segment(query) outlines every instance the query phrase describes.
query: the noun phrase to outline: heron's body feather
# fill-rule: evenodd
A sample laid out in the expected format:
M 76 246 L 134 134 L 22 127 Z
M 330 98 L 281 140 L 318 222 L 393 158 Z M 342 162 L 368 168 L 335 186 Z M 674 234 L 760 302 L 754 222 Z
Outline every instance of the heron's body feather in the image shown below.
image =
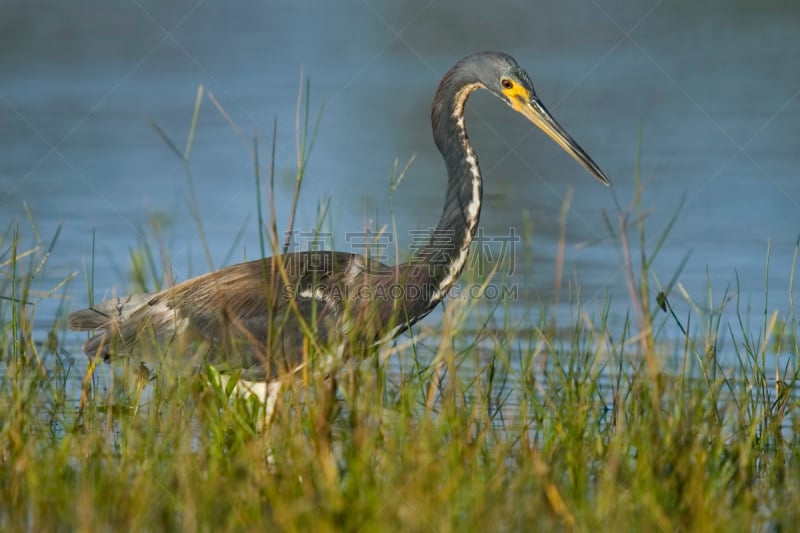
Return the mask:
M 442 215 L 427 244 L 414 252 L 408 262 L 389 267 L 353 253 L 312 251 L 292 253 L 230 266 L 180 283 L 154 294 L 134 295 L 108 301 L 70 315 L 71 329 L 99 331 L 84 344 L 88 355 L 102 354 L 106 358 L 126 350 L 147 334 L 158 343 L 178 338 L 183 344 L 201 340 L 213 347 L 208 358 L 218 364 L 215 354 L 228 366 L 245 372 L 249 376 L 269 377 L 296 370 L 302 365 L 310 343 L 324 351 L 334 346 L 337 354 L 356 354 L 375 343 L 396 336 L 429 313 L 443 299 L 464 268 L 479 221 L 482 193 L 482 180 L 477 157 L 469 141 L 463 118 L 468 96 L 477 89 L 486 89 L 537 125 L 602 182 L 609 182 L 594 162 L 551 117 L 536 96 L 530 78 L 509 55 L 486 51 L 464 58 L 445 74 L 435 94 L 431 114 L 433 138 L 445 162 L 448 179 Z

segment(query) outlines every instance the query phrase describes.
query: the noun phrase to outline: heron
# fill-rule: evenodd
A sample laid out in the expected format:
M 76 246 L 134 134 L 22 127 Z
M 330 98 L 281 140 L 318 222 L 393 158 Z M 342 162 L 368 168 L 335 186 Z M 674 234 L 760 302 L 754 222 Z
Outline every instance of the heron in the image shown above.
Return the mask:
M 397 336 L 428 315 L 445 297 L 464 269 L 480 219 L 483 183 L 477 156 L 468 137 L 464 119 L 466 100 L 476 90 L 487 90 L 542 130 L 602 184 L 611 184 L 601 169 L 553 117 L 539 99 L 529 75 L 510 55 L 488 51 L 466 56 L 445 73 L 434 95 L 431 113 L 433 139 L 446 164 L 447 182 L 443 211 L 428 243 L 413 251 L 406 262 L 389 266 L 359 253 L 309 250 L 282 254 L 229 266 L 182 282 L 155 293 L 130 295 L 111 299 L 70 315 L 70 329 L 95 331 L 83 346 L 87 356 L 109 359 L 128 350 L 146 333 L 159 344 L 177 340 L 187 347 L 198 341 L 213 347 L 203 356 L 208 362 L 238 373 L 240 392 L 255 394 L 272 409 L 282 377 L 294 375 L 308 363 L 310 348 L 337 360 L 355 356 Z

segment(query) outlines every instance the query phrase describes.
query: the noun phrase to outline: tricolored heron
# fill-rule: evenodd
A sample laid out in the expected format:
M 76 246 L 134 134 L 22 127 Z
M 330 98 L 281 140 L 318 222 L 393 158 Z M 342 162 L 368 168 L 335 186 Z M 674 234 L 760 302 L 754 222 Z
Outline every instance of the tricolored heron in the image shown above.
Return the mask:
M 237 264 L 183 282 L 156 293 L 133 295 L 103 302 L 91 308 L 74 312 L 68 320 L 71 330 L 100 330 L 85 343 L 84 350 L 90 356 L 102 355 L 107 361 L 112 354 L 123 352 L 145 332 L 161 342 L 177 337 L 183 342 L 204 341 L 213 347 L 207 356 L 213 364 L 242 371 L 242 376 L 258 382 L 244 382 L 266 402 L 267 382 L 296 371 L 307 361 L 309 342 L 335 357 L 353 354 L 382 341 L 393 338 L 430 313 L 453 286 L 462 271 L 479 221 L 482 193 L 482 180 L 477 158 L 470 143 L 464 123 L 464 110 L 468 95 L 480 88 L 490 92 L 539 127 L 603 184 L 610 182 L 591 158 L 552 117 L 536 95 L 530 78 L 512 57 L 502 53 L 482 52 L 463 58 L 445 74 L 434 95 L 431 116 L 434 140 L 445 161 L 448 182 L 443 213 L 428 244 L 413 253 L 409 261 L 390 267 L 359 254 L 331 251 L 303 251 Z

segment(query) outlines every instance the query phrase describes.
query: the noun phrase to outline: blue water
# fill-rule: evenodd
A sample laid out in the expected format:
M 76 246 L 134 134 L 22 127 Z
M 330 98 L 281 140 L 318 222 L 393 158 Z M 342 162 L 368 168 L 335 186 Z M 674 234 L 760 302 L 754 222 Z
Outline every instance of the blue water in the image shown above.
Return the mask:
M 709 276 L 715 305 L 729 286 L 756 332 L 763 322 L 764 311 L 788 312 L 792 258 L 800 229 L 800 182 L 797 178 L 800 125 L 799 6 L 788 1 L 751 5 L 712 1 L 501 3 L 439 1 L 255 2 L 84 2 L 75 6 L 49 0 L 34 3 L 5 0 L 0 19 L 0 229 L 18 223 L 25 244 L 34 240 L 23 206 L 27 203 L 45 241 L 64 225 L 37 289 L 45 291 L 73 273 L 77 276 L 62 291 L 37 303 L 38 327 L 46 331 L 63 296 L 72 310 L 87 305 L 85 271 L 95 242 L 94 286 L 97 297 L 129 291 L 130 250 L 138 246 L 153 214 L 167 220 L 163 232 L 174 277 L 180 280 L 259 253 L 252 144 L 258 138 L 262 163 L 268 161 L 273 123 L 277 121 L 277 220 L 286 225 L 295 169 L 295 111 L 301 75 L 310 78 L 312 115 L 324 107 L 301 198 L 296 227 L 312 229 L 320 199 L 330 198 L 329 226 L 337 248 L 346 249 L 345 234 L 389 223 L 388 188 L 394 162 L 417 158 L 393 199 L 401 250 L 413 241 L 407 230 L 434 226 L 443 203 L 444 169 L 430 137 L 429 107 L 435 85 L 449 66 L 465 54 L 482 49 L 506 50 L 530 71 L 543 102 L 614 181 L 610 190 L 598 185 L 560 149 L 507 108 L 485 94 L 471 98 L 466 121 L 485 176 L 484 231 L 500 237 L 533 224 L 534 274 L 499 280 L 523 285 L 529 298 L 513 304 L 518 317 L 535 316 L 534 300 L 552 298 L 559 211 L 570 189 L 573 193 L 566 235 L 565 279 L 578 279 L 585 307 L 592 312 L 609 296 L 612 319 L 621 321 L 630 307 L 618 243 L 606 229 L 603 212 L 614 226 L 634 196 L 633 175 L 639 155 L 650 252 L 684 196 L 686 201 L 652 268 L 661 283 L 671 280 L 687 253 L 692 253 L 676 281 L 705 310 Z M 187 142 L 197 90 L 205 88 L 190 165 L 212 266 L 203 257 L 200 233 L 189 213 L 190 191 L 183 165 L 148 123 L 153 120 L 183 150 Z M 676 288 L 669 298 L 681 319 L 694 311 Z M 243 133 L 243 140 L 209 100 L 212 94 Z M 633 251 L 638 258 L 638 236 L 630 234 Z M 665 334 L 680 337 L 673 323 Z M 732 304 L 726 320 L 736 320 Z

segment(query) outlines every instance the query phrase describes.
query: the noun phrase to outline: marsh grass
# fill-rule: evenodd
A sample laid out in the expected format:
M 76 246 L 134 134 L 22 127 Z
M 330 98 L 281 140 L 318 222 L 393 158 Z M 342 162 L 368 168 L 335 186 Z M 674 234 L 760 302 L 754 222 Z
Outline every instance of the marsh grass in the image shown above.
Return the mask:
M 735 294 L 715 303 L 709 294 L 702 306 L 681 290 L 676 274 L 662 287 L 653 264 L 667 231 L 647 247 L 642 187 L 637 178 L 635 201 L 607 218 L 609 234 L 617 242 L 627 278 L 631 313 L 612 323 L 609 300 L 585 307 L 577 280 L 563 278 L 559 252 L 553 293 L 568 301 L 569 322 L 557 318 L 549 301 L 519 315 L 508 304 L 468 298 L 447 301 L 437 322 L 424 321 L 405 336 L 361 361 L 349 361 L 337 371 L 338 390 L 335 403 L 325 402 L 326 378 L 309 371 L 287 386 L 268 432 L 261 431 L 259 403 L 234 396 L 218 382 L 213 366 L 182 374 L 163 367 L 147 369 L 130 359 L 96 367 L 93 374 L 64 354 L 79 354 L 77 343 L 64 344 L 63 323 L 69 306 L 62 303 L 51 328 L 35 329 L 36 303 L 43 298 L 61 298 L 68 279 L 35 293 L 32 288 L 56 241 L 44 245 L 32 223 L 33 245 L 25 247 L 18 227 L 8 228 L 0 243 L 0 526 L 4 530 L 359 530 L 363 531 L 542 530 L 745 531 L 793 529 L 800 517 L 800 454 L 797 385 L 798 338 L 790 285 L 788 314 L 765 313 L 764 323 L 753 330 L 740 315 Z M 132 252 L 133 278 L 140 289 L 152 289 L 170 276 L 159 227 L 154 226 L 155 243 Z M 258 208 L 263 250 L 282 248 L 276 221 Z M 263 177 L 254 142 L 256 184 L 269 203 L 274 187 L 274 167 Z M 184 163 L 191 184 L 191 139 L 182 151 L 161 132 Z M 298 135 L 299 185 L 311 141 Z M 494 277 L 467 272 L 462 282 L 489 285 Z M 678 297 L 692 310 L 683 319 L 672 307 Z M 717 349 L 724 340 L 733 357 L 722 365 Z M 202 238 L 202 216 L 192 211 Z M 194 124 L 204 95 L 199 91 Z M 392 182 L 391 191 L 402 180 L 402 171 Z M 45 341 L 34 333 L 47 330 Z

